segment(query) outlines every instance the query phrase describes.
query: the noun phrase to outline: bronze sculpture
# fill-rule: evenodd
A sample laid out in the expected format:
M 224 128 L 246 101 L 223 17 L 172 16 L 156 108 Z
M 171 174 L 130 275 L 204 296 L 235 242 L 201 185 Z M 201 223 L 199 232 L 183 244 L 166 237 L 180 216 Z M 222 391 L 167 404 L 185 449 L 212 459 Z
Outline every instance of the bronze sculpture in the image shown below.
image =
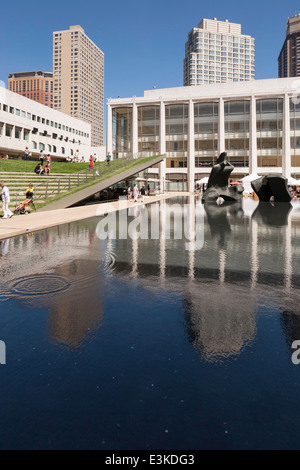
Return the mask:
M 209 179 L 206 191 L 203 195 L 202 202 L 216 202 L 220 198 L 227 202 L 237 202 L 241 200 L 244 189 L 242 185 L 238 185 L 233 187 L 229 187 L 228 183 L 230 175 L 234 169 L 234 168 L 227 159 L 227 153 L 223 151 L 220 155 L 212 169 Z

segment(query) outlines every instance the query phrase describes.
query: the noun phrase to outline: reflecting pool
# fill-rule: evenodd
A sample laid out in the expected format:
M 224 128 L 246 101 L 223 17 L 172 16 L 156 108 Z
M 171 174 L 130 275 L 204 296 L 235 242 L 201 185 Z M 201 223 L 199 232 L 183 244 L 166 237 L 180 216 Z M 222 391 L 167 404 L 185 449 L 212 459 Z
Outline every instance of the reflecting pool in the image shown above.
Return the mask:
M 158 237 L 118 237 L 104 240 L 99 239 L 99 227 L 105 216 L 99 217 L 6 240 L 0 242 L 0 340 L 6 344 L 6 365 L 0 365 L 1 404 L 0 411 L 0 449 L 59 449 L 148 450 L 235 449 L 299 449 L 298 429 L 300 422 L 298 399 L 300 388 L 300 366 L 292 361 L 294 341 L 300 340 L 300 243 L 300 204 L 263 205 L 247 199 L 240 205 L 202 207 L 200 201 L 192 197 L 158 202 L 158 219 L 151 225 L 158 230 Z M 188 223 L 201 225 L 201 243 L 187 243 L 186 238 L 174 237 L 176 212 Z M 153 214 L 148 206 L 138 206 L 117 214 L 118 234 L 128 226 L 147 214 L 150 227 Z M 175 203 L 169 227 L 166 214 Z

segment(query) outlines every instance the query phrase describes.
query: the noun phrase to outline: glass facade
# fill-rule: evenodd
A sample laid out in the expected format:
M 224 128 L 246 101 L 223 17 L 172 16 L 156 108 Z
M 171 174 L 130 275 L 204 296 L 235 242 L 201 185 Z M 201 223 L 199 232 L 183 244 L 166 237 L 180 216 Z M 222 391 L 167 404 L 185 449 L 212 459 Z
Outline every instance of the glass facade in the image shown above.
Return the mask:
M 194 103 L 194 121 L 195 143 L 195 167 L 211 167 L 217 159 L 218 137 L 218 103 L 210 102 L 204 103 Z
M 300 103 L 298 103 L 298 99 L 295 101 L 294 99 L 290 99 L 290 121 L 291 143 L 291 167 L 300 167 Z
M 139 154 L 145 154 L 145 156 L 158 155 L 159 153 L 160 120 L 160 106 L 143 106 L 138 108 L 138 146 Z
M 250 111 L 250 102 L 247 100 L 235 101 L 226 102 L 224 106 L 225 120 L 225 147 L 228 153 L 229 161 L 236 167 L 247 167 L 249 164 L 249 133 Z
M 167 167 L 182 168 L 187 167 L 188 132 L 188 118 L 189 108 L 187 104 L 174 104 L 170 105 L 166 105 L 166 109 L 165 113 L 166 117 L 166 145 L 167 163 Z
M 121 107 L 119 108 L 114 108 L 112 113 L 113 121 L 113 158 L 115 159 L 129 157 L 132 150 L 132 107 Z
M 280 98 L 276 99 L 261 99 L 256 101 L 257 121 L 257 159 L 258 167 L 282 167 L 282 137 L 283 115 L 283 99 Z
M 131 156 L 133 145 L 140 156 L 158 155 L 165 145 L 167 177 L 182 179 L 189 175 L 189 185 L 193 174 L 199 175 L 208 174 L 223 148 L 228 154 L 228 158 L 233 167 L 241 169 L 240 174 L 247 174 L 250 168 L 261 170 L 273 167 L 287 173 L 290 163 L 292 168 L 300 168 L 300 105 L 293 98 L 289 99 L 290 110 L 287 119 L 287 133 L 288 131 L 288 117 L 290 117 L 290 150 L 287 146 L 283 148 L 284 117 L 284 99 L 282 94 L 277 97 L 255 98 L 255 100 L 253 130 L 251 126 L 251 97 L 247 95 L 243 98 L 226 97 L 207 100 L 194 99 L 191 107 L 190 98 L 184 102 L 174 101 L 165 103 L 165 121 L 161 123 L 161 102 L 159 101 L 137 105 L 137 114 L 133 113 L 132 104 L 112 109 L 113 123 L 113 150 L 116 158 Z M 160 129 L 165 125 L 165 141 L 160 143 Z M 189 161 L 195 162 L 195 168 L 189 167 Z M 189 109 L 194 111 L 194 116 L 189 116 Z M 224 113 L 220 110 L 219 105 L 224 106 Z M 136 116 L 136 122 L 133 126 L 133 116 Z M 136 134 L 132 136 L 132 129 L 136 129 Z M 285 166 L 282 170 L 282 161 L 286 161 Z M 189 142 L 190 137 L 193 141 Z

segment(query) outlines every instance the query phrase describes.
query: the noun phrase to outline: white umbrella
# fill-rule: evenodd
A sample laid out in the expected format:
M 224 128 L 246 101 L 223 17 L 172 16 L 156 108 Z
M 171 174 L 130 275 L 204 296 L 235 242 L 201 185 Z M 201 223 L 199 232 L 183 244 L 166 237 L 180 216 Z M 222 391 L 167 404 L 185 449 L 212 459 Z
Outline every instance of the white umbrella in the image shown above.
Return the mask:
M 209 180 L 209 177 L 203 177 L 203 178 L 197 181 L 196 180 L 196 184 L 200 184 L 199 185 L 203 184 L 207 184 Z
M 292 177 L 289 177 L 288 180 L 288 185 L 297 186 L 299 186 L 300 185 L 300 181 Z
M 255 180 L 260 178 L 260 176 L 255 173 L 251 173 L 253 174 L 248 175 L 241 180 L 243 182 L 249 182 L 249 183 Z

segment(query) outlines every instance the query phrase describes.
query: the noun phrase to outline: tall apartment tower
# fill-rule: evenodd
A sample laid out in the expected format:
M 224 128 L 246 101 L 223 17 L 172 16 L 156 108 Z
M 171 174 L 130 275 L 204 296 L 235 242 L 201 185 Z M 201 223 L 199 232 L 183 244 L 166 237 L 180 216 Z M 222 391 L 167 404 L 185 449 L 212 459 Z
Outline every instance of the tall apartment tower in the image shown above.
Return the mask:
M 8 89 L 11 91 L 33 100 L 39 103 L 47 106 L 53 108 L 53 76 L 52 72 L 34 71 L 29 72 L 23 72 L 13 73 L 9 74 L 8 79 Z
M 104 141 L 104 54 L 87 36 L 81 26 L 70 26 L 69 30 L 53 32 L 53 68 L 54 90 L 54 109 L 58 110 L 71 116 L 91 124 L 91 138 L 92 146 L 102 146 Z
M 219 21 L 215 17 L 213 20 L 207 19 L 202 19 L 197 28 L 193 28 L 188 35 L 188 39 L 185 46 L 184 73 L 184 86 L 230 82 L 246 81 L 255 79 L 255 39 L 248 35 L 241 35 L 241 24 L 231 23 L 227 20 L 223 21 Z
M 300 13 L 296 12 L 294 16 L 288 18 L 286 29 L 286 38 L 280 53 L 278 60 L 278 78 L 293 77 L 300 77 Z

